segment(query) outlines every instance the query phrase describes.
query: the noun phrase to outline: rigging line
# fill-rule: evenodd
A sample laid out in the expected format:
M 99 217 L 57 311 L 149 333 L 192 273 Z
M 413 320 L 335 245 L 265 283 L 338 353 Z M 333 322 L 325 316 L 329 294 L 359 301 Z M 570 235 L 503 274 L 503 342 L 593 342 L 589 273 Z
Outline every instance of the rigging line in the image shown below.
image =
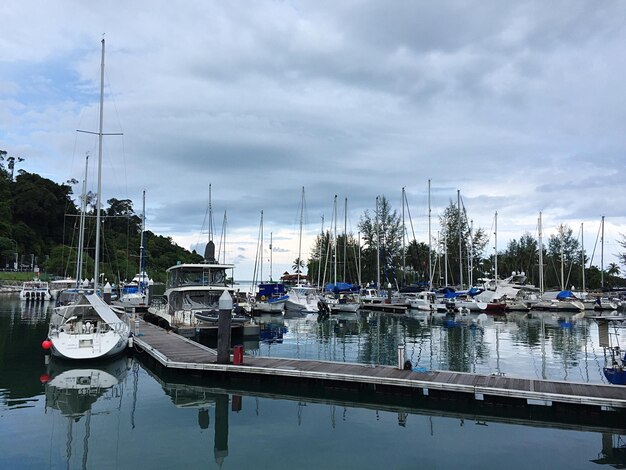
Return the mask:
M 595 254 L 596 249 L 598 244 L 598 242 L 601 236 L 601 233 L 602 225 L 600 224 L 592 253 L 592 255 L 589 263 L 591 268 Z

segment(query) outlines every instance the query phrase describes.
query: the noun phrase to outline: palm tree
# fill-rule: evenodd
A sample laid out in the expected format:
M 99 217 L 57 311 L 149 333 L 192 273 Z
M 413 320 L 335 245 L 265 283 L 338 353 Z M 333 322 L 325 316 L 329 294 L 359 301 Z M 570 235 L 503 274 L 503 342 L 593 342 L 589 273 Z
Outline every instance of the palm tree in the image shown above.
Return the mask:
M 613 275 L 619 275 L 620 273 L 620 269 L 618 265 L 616 263 L 612 262 L 613 263 L 610 263 L 607 270 L 607 274 L 612 276 Z
M 302 272 L 302 268 L 304 268 L 304 262 L 302 259 L 298 257 L 293 262 L 292 269 L 298 274 Z

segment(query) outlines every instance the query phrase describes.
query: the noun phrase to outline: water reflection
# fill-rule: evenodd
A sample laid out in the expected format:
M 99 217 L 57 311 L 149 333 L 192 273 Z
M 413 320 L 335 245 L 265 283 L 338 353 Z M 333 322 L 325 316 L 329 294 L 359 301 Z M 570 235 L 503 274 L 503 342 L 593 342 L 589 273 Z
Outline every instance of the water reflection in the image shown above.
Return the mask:
M 77 466 L 73 459 L 76 451 L 82 449 L 80 468 L 87 468 L 89 453 L 92 414 L 95 403 L 99 401 L 109 403 L 102 408 L 104 413 L 112 411 L 122 400 L 122 384 L 127 374 L 129 364 L 125 356 L 111 361 L 85 364 L 65 363 L 52 359 L 48 365 L 47 372 L 40 377 L 41 382 L 45 384 L 45 400 L 46 408 L 57 410 L 67 419 L 65 450 L 65 458 L 68 468 Z M 82 441 L 73 442 L 78 433 L 74 428 L 84 417 L 84 428 Z
M 462 314 L 451 315 L 423 312 L 411 312 L 405 316 L 369 311 L 361 311 L 354 314 L 334 315 L 323 321 L 306 317 L 292 318 L 272 317 L 261 321 L 265 332 L 259 347 L 245 350 L 247 354 L 275 357 L 295 358 L 392 365 L 396 363 L 398 344 L 404 344 L 407 357 L 413 366 L 421 369 L 446 370 L 546 379 L 599 383 L 607 383 L 602 371 L 605 362 L 603 348 L 599 343 L 597 321 L 578 314 L 534 311 L 530 313 L 515 312 L 496 315 Z

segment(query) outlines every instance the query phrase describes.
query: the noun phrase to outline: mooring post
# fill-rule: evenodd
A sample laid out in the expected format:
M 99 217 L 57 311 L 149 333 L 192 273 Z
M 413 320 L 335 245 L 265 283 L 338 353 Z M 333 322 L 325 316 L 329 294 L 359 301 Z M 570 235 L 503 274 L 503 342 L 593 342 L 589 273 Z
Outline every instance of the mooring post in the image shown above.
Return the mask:
M 405 360 L 405 345 L 403 344 L 399 344 L 398 347 L 397 365 L 398 369 L 403 370 L 404 370 Z
M 391 304 L 392 298 L 392 286 L 390 282 L 389 281 L 387 288 L 387 304 Z
M 112 287 L 110 283 L 108 282 L 104 285 L 103 290 L 103 299 L 107 304 L 111 304 L 112 291 Z
M 226 364 L 230 363 L 230 353 L 231 331 L 232 313 L 233 303 L 232 298 L 228 291 L 224 290 L 219 299 L 218 335 L 217 344 L 217 363 L 222 364 Z

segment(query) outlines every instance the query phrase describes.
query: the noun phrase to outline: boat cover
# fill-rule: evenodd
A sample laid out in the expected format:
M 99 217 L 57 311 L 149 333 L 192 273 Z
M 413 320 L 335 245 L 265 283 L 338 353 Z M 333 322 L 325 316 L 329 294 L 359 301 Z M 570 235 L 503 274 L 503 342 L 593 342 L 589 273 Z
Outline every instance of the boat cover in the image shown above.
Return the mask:
M 100 297 L 95 294 L 90 294 L 85 296 L 91 306 L 95 309 L 98 314 L 105 322 L 111 326 L 115 326 L 121 322 L 120 318 L 111 310 L 110 306 L 103 301 Z
M 561 291 L 558 293 L 556 298 L 559 300 L 564 299 L 569 299 L 576 298 L 576 297 L 571 290 L 563 290 L 565 291 Z

